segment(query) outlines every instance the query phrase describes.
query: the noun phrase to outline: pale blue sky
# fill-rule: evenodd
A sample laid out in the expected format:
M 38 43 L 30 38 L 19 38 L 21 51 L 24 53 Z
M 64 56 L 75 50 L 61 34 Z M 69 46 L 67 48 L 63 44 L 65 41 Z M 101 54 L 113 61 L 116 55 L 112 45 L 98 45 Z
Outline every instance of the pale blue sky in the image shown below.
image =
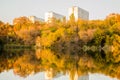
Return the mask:
M 8 22 L 12 23 L 12 21 L 15 17 L 26 16 L 34 15 L 41 18 L 44 18 L 44 13 L 48 11 L 53 11 L 59 13 L 63 15 L 68 16 L 68 8 L 72 6 L 79 6 L 79 7 L 84 9 L 88 11 L 89 11 L 90 17 L 90 19 L 104 19 L 108 14 L 113 13 L 120 13 L 120 0 L 0 0 L 0 20 L 2 20 L 4 22 Z

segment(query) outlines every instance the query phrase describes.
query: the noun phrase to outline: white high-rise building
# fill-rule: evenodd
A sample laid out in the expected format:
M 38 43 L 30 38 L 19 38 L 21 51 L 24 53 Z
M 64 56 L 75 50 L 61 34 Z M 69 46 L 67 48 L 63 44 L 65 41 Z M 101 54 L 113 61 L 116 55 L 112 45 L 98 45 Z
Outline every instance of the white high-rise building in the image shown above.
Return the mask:
M 75 20 L 81 19 L 84 20 L 89 20 L 89 12 L 76 6 L 72 6 L 74 7 L 69 8 L 69 13 L 68 11 L 69 18 L 68 18 L 70 21 L 70 16 L 73 14 L 75 18 Z
M 52 22 L 53 17 L 54 18 L 62 21 L 64 17 L 64 16 L 54 12 L 50 11 L 50 12 L 45 13 L 45 22 Z
M 44 22 L 44 19 L 36 17 L 37 16 L 29 16 L 28 19 L 33 23 L 37 22 L 36 21 L 40 22 Z

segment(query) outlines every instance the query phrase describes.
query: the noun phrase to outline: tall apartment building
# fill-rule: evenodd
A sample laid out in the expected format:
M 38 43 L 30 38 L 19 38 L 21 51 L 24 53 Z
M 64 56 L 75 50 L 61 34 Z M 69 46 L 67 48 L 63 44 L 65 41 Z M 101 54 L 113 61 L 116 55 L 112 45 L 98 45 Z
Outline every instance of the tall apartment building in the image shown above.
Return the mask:
M 52 22 L 53 17 L 54 18 L 59 20 L 63 20 L 64 16 L 54 12 L 49 11 L 51 12 L 49 12 L 45 13 L 45 22 Z
M 68 13 L 69 17 L 68 19 L 70 20 L 70 16 L 73 14 L 75 18 L 75 20 L 81 19 L 84 20 L 88 20 L 89 18 L 89 12 L 76 6 L 74 6 L 70 8 L 69 9 Z
M 44 22 L 44 19 L 36 17 L 37 16 L 29 16 L 28 19 L 33 23 L 37 22 L 36 21 L 40 22 Z

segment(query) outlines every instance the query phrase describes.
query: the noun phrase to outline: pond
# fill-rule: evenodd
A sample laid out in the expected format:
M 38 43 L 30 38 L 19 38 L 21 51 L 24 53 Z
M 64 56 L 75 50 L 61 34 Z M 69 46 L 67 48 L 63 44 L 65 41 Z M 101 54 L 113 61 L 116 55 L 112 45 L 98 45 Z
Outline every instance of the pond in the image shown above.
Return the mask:
M 13 80 L 116 80 L 120 79 L 119 74 L 120 76 L 119 71 L 120 67 L 118 63 L 112 62 L 112 58 L 107 55 L 109 53 L 107 52 L 112 53 L 112 52 L 100 49 L 93 47 L 89 48 L 85 46 L 81 49 L 59 49 L 59 51 L 56 47 L 56 49 L 33 49 L 23 49 L 17 50 L 16 48 L 12 50 L 6 49 L 8 50 L 3 50 L 0 57 L 0 80 L 8 80 L 6 79 Z
M 0 75 L 0 80 L 8 80 L 6 79 L 13 80 L 45 80 L 45 72 L 40 72 L 34 75 L 33 74 L 28 76 L 25 78 L 19 76 L 14 74 L 13 70 L 9 70 L 9 71 L 2 72 Z M 89 79 L 87 80 L 117 80 L 117 78 L 112 78 L 108 76 L 106 76 L 102 74 L 98 74 L 94 73 L 96 74 L 91 74 L 89 75 Z M 67 75 L 61 75 L 61 76 L 53 78 L 53 80 L 69 80 L 69 76 Z M 82 78 L 81 80 L 83 80 Z M 79 80 L 80 80 L 80 79 L 79 78 Z

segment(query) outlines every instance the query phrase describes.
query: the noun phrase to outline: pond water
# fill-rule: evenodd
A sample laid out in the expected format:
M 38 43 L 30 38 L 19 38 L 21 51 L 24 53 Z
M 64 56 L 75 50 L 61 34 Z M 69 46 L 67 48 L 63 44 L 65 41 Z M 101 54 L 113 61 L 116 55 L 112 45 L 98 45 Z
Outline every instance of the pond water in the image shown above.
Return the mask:
M 8 70 L 10 71 L 5 71 L 0 74 L 0 80 L 9 80 L 7 79 L 12 80 L 45 80 L 45 72 L 40 72 L 34 75 L 33 74 L 28 76 L 25 78 L 19 76 L 14 74 L 13 71 L 14 70 Z M 102 74 L 99 74 L 95 73 L 93 74 L 89 74 L 89 80 L 117 80 L 117 78 L 111 78 L 110 76 L 106 76 Z M 53 80 L 69 80 L 69 76 L 66 74 L 67 75 L 62 75 L 58 77 L 53 78 Z M 79 78 L 79 80 L 80 80 L 80 79 Z M 81 78 L 81 80 L 82 80 L 82 79 Z
M 119 63 L 115 62 L 113 62 L 111 57 L 109 57 L 108 52 L 103 50 L 89 50 L 85 51 L 74 49 L 59 50 L 57 49 L 37 49 L 31 50 L 27 49 L 29 50 L 6 50 L 2 51 L 0 58 L 0 80 L 41 80 L 119 80 L 120 76 L 119 78 L 120 73 L 119 70 L 120 68 Z

